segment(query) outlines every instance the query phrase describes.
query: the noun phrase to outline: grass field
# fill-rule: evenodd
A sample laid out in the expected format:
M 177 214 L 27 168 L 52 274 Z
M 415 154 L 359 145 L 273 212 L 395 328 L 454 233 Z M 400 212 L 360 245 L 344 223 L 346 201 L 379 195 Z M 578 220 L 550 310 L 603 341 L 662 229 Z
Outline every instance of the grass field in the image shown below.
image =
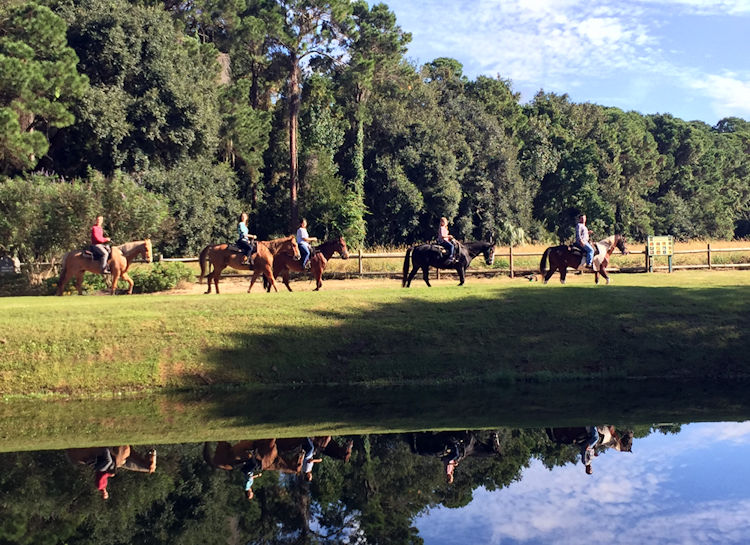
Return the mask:
M 460 289 L 453 280 L 443 280 L 430 290 L 420 282 L 408 291 L 393 281 L 345 281 L 345 288 L 314 292 L 201 295 L 156 295 L 105 297 L 25 297 L 0 299 L 0 393 L 5 397 L 56 395 L 88 396 L 114 392 L 160 391 L 221 385 L 339 385 L 438 384 L 479 381 L 555 381 L 601 377 L 608 378 L 713 379 L 750 377 L 750 337 L 744 332 L 750 312 L 750 274 L 742 271 L 702 272 L 616 276 L 614 286 L 594 286 L 590 275 L 572 278 L 567 286 L 506 279 L 473 279 Z

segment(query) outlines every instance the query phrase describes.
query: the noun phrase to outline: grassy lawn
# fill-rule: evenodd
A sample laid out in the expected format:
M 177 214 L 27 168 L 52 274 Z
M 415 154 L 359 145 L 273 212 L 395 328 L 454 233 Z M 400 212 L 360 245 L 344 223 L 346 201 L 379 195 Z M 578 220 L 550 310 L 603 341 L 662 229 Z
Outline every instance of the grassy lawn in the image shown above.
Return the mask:
M 548 286 L 522 279 L 472 279 L 460 289 L 453 280 L 440 281 L 430 290 L 420 282 L 407 291 L 394 281 L 377 283 L 371 288 L 313 292 L 204 295 L 156 295 L 105 297 L 25 297 L 0 299 L 0 394 L 6 397 L 33 396 L 52 393 L 79 396 L 136 391 L 160 391 L 221 385 L 338 385 L 439 384 L 476 381 L 554 381 L 597 377 L 620 378 L 750 378 L 750 338 L 744 331 L 750 312 L 750 274 L 744 271 L 618 275 L 611 286 L 594 286 L 590 275 L 573 278 L 563 287 L 554 279 Z

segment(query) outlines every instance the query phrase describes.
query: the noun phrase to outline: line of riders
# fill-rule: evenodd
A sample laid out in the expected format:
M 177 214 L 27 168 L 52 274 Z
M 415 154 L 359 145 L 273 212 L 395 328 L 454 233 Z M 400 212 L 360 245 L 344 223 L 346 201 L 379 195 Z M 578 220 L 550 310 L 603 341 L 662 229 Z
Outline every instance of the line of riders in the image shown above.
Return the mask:
M 436 235 L 436 245 L 442 253 L 440 266 L 453 267 L 458 264 L 461 244 L 449 231 L 447 217 L 441 217 Z M 99 215 L 91 229 L 90 237 L 91 243 L 89 250 L 91 257 L 99 262 L 102 274 L 110 274 L 108 263 L 110 256 L 110 248 L 106 245 L 111 242 L 110 238 L 104 236 L 103 227 L 104 217 Z M 248 226 L 248 214 L 243 212 L 240 216 L 237 226 L 237 233 L 238 237 L 235 243 L 238 252 L 244 254 L 243 264 L 253 268 L 258 246 L 257 235 L 250 234 Z M 576 239 L 570 250 L 580 252 L 582 256 L 578 269 L 592 268 L 595 251 L 590 241 L 591 233 L 586 225 L 586 214 L 580 214 L 575 230 Z M 301 218 L 295 237 L 299 250 L 303 270 L 310 270 L 310 260 L 315 251 L 310 244 L 318 241 L 317 237 L 310 237 L 307 228 L 307 218 Z

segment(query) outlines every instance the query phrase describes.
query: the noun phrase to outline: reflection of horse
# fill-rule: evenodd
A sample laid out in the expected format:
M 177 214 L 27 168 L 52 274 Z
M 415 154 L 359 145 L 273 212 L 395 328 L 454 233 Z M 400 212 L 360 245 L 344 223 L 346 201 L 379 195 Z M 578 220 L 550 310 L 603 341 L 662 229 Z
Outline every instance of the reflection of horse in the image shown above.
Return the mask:
M 599 434 L 599 440 L 596 447 L 609 448 L 623 452 L 632 452 L 633 432 L 629 430 L 623 434 L 618 433 L 613 426 L 600 426 L 604 432 Z M 588 430 L 584 427 L 564 427 L 560 428 L 546 428 L 545 430 L 550 440 L 558 444 L 567 444 L 585 447 L 589 436 Z
M 431 266 L 440 269 L 456 269 L 460 280 L 459 285 L 463 285 L 465 280 L 465 272 L 474 258 L 480 254 L 483 254 L 487 265 L 491 265 L 494 261 L 494 244 L 491 238 L 489 242 L 482 241 L 463 243 L 456 243 L 460 246 L 456 250 L 456 263 L 447 263 L 447 255 L 441 245 L 435 244 L 424 244 L 408 248 L 405 257 L 403 266 L 402 287 L 410 287 L 411 282 L 417 272 L 421 268 L 423 272 L 423 278 L 428 287 L 431 286 L 429 280 L 429 270 Z M 412 269 L 409 274 L 409 262 L 411 256 Z
M 502 453 L 497 433 L 491 432 L 489 443 L 481 441 L 473 431 L 449 431 L 447 432 L 423 432 L 410 434 L 407 439 L 412 452 L 419 455 L 439 458 L 443 463 L 447 482 L 451 484 L 454 480 L 454 470 L 464 460 L 468 457 L 500 457 Z
M 153 258 L 151 240 L 147 240 L 129 242 L 118 246 L 113 246 L 110 254 L 108 263 L 112 276 L 111 294 L 114 295 L 120 277 L 129 284 L 127 294 L 132 294 L 134 283 L 127 273 L 131 262 L 135 257 L 142 255 L 149 264 Z M 61 271 L 56 294 L 62 295 L 65 287 L 72 278 L 76 277 L 76 286 L 78 293 L 82 295 L 82 284 L 85 272 L 90 272 L 96 274 L 101 274 L 100 263 L 91 253 L 83 250 L 75 250 L 64 254 Z
M 206 276 L 208 285 L 206 294 L 211 293 L 213 281 L 217 295 L 219 293 L 219 281 L 222 271 L 228 267 L 238 270 L 254 270 L 249 264 L 243 262 L 246 254 L 234 245 L 226 244 L 207 245 L 201 252 L 199 258 L 201 272 L 199 278 L 199 284 Z M 260 270 L 273 261 L 273 253 L 284 250 L 292 246 L 288 241 L 292 236 L 257 243 L 257 253 L 255 257 L 255 270 Z M 299 260 L 299 253 L 295 239 L 293 252 Z M 271 267 L 263 271 L 271 277 Z M 280 247 L 279 243 L 287 243 L 286 247 Z M 263 255 L 264 259 L 260 261 L 257 259 Z M 255 282 L 255 274 L 252 281 Z
M 560 270 L 560 282 L 565 285 L 567 270 L 567 266 L 577 270 L 582 262 L 583 251 L 575 245 L 561 245 L 547 248 L 540 261 L 540 271 L 544 278 L 545 285 L 556 270 Z M 593 262 L 593 267 L 595 274 L 595 283 L 599 284 L 599 274 L 601 274 L 609 285 L 610 280 L 606 270 L 611 255 L 616 247 L 624 255 L 628 253 L 625 243 L 625 239 L 622 235 L 616 234 L 593 244 L 596 253 Z M 549 260 L 550 270 L 546 271 L 547 260 Z
M 348 259 L 348 250 L 343 236 L 330 240 L 314 248 L 312 257 L 310 259 L 310 269 L 313 277 L 316 281 L 316 287 L 314 291 L 318 291 L 322 285 L 322 275 L 330 259 L 334 252 L 338 252 L 342 259 Z M 301 260 L 294 260 L 285 255 L 278 255 L 274 257 L 273 270 L 273 276 L 277 277 L 281 276 L 283 282 L 289 291 L 292 291 L 289 283 L 290 271 L 304 272 Z M 270 283 L 267 283 L 264 276 L 264 281 L 267 291 L 270 291 Z
M 106 450 L 109 450 L 115 468 L 120 468 L 140 472 L 153 473 L 156 468 L 156 456 L 155 451 L 149 451 L 148 455 L 144 456 L 136 452 L 128 445 L 113 447 L 97 447 L 68 449 L 66 452 L 69 458 L 74 464 L 78 464 L 94 466 L 100 456 L 104 455 Z
M 213 454 L 209 443 L 204 444 L 203 452 L 204 460 L 211 466 L 219 469 L 230 470 L 241 466 L 250 459 L 256 459 L 263 471 L 269 470 L 287 473 L 301 473 L 303 461 L 303 453 L 301 449 L 304 438 L 286 438 L 278 439 L 244 440 L 233 444 L 223 441 L 218 443 Z M 337 444 L 329 435 L 311 438 L 316 449 L 326 455 L 341 460 L 348 461 L 352 450 L 352 441 L 347 442 L 344 446 Z

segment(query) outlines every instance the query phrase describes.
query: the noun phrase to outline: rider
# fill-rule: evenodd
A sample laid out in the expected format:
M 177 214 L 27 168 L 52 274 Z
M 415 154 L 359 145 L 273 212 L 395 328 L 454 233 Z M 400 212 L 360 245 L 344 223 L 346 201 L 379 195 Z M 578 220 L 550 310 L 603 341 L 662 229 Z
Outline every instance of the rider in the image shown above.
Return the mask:
M 248 214 L 243 211 L 240 216 L 240 220 L 238 224 L 238 239 L 236 244 L 245 254 L 247 263 L 252 267 L 254 266 L 254 257 L 257 247 L 257 243 L 252 239 L 247 226 Z
M 254 457 L 252 457 L 242 465 L 241 470 L 246 475 L 245 491 L 247 499 L 252 500 L 254 496 L 252 488 L 255 479 L 262 475 L 260 462 Z
M 299 223 L 299 227 L 296 234 L 296 239 L 303 262 L 302 264 L 305 269 L 309 268 L 309 263 L 312 253 L 312 249 L 310 245 L 311 242 L 317 242 L 317 237 L 310 237 L 306 228 L 307 226 L 307 222 L 306 218 L 302 218 Z
M 586 442 L 582 447 L 581 457 L 584 465 L 586 474 L 593 474 L 593 469 L 591 464 L 594 457 L 598 456 L 595 450 L 595 447 L 599 441 L 600 437 L 598 430 L 596 426 L 586 426 L 587 435 Z
M 302 445 L 304 452 L 302 471 L 301 471 L 307 481 L 312 481 L 312 471 L 315 463 L 323 462 L 321 458 L 315 458 L 315 447 L 310 437 L 307 437 Z
M 111 274 L 107 264 L 108 263 L 109 249 L 104 245 L 112 240 L 104 236 L 102 227 L 104 220 L 103 216 L 99 215 L 96 219 L 95 223 L 92 227 L 91 232 L 91 251 L 94 256 L 94 258 L 99 260 L 101 264 L 101 274 Z
M 455 261 L 454 256 L 455 252 L 454 237 L 449 234 L 447 226 L 448 222 L 446 217 L 441 217 L 437 238 L 438 243 L 446 249 L 448 253 L 447 263 L 452 263 Z
M 581 214 L 578 219 L 578 223 L 576 226 L 576 246 L 580 247 L 585 253 L 585 263 L 587 267 L 591 267 L 594 255 L 594 250 L 589 241 L 589 231 L 586 225 L 586 214 Z

